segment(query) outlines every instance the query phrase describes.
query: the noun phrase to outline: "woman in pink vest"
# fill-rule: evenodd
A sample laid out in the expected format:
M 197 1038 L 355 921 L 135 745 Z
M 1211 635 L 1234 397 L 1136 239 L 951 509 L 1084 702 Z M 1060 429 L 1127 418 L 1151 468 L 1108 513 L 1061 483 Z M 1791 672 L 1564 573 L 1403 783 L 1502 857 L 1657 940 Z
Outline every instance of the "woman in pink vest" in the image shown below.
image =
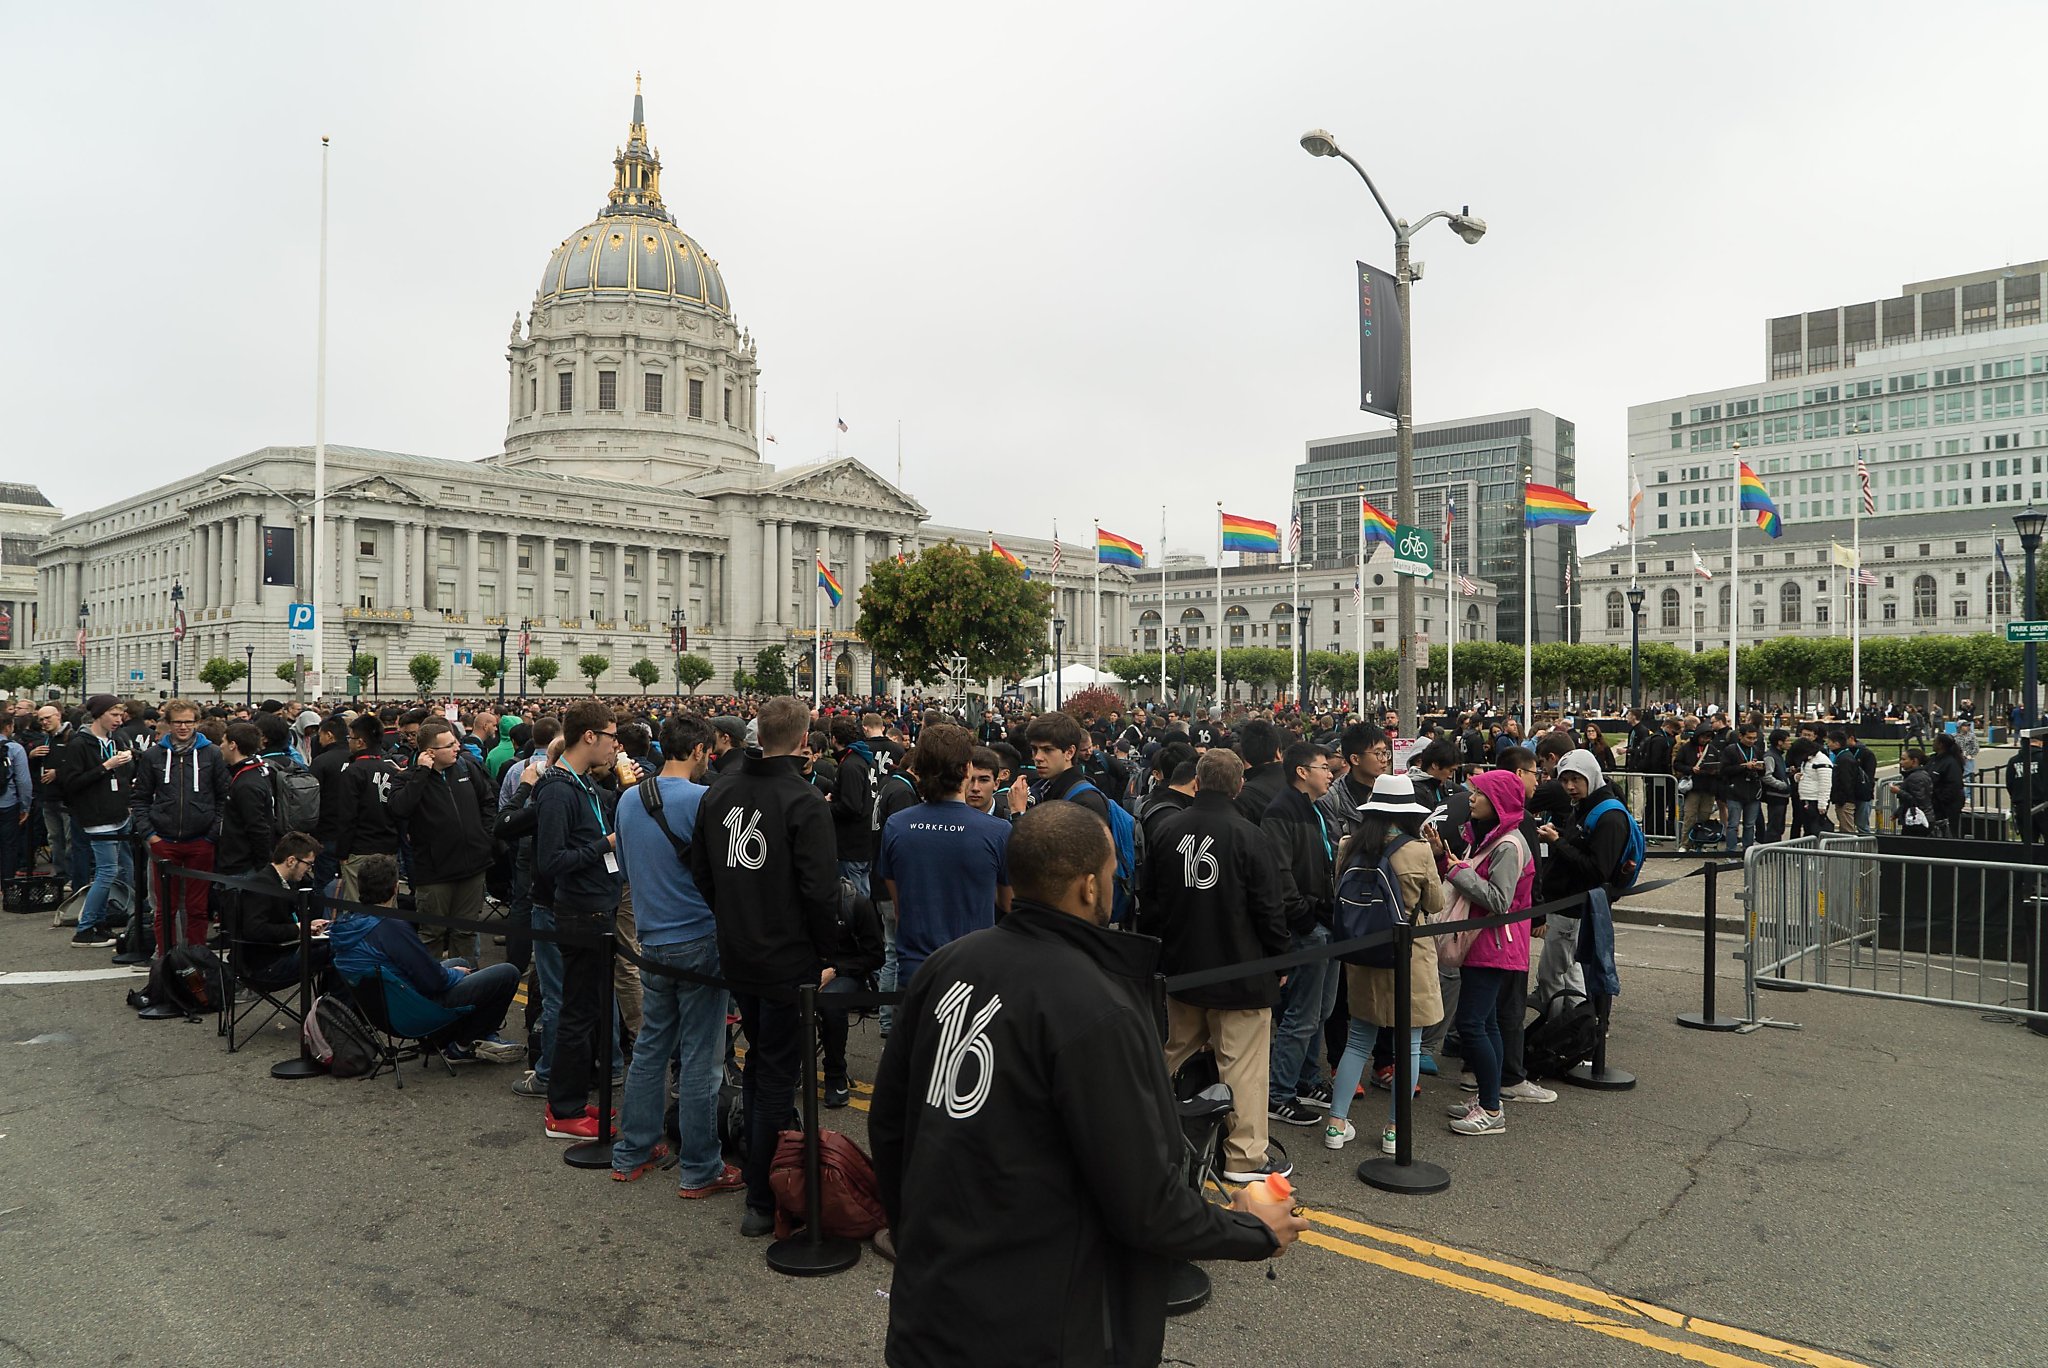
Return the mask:
M 1526 920 L 1479 931 L 1464 957 L 1455 1027 L 1464 1044 L 1465 1062 L 1478 1081 L 1478 1094 L 1453 1106 L 1450 1129 L 1462 1135 L 1501 1134 L 1506 1128 L 1500 1093 L 1503 1051 L 1497 1008 L 1503 989 L 1515 974 L 1526 980 L 1531 961 L 1530 925 Z M 1471 782 L 1471 821 L 1465 832 L 1470 858 L 1453 866 L 1447 878 L 1455 891 L 1469 901 L 1474 919 L 1526 910 L 1533 905 L 1534 861 L 1520 830 L 1526 800 L 1521 779 L 1511 770 L 1494 770 L 1475 775 Z

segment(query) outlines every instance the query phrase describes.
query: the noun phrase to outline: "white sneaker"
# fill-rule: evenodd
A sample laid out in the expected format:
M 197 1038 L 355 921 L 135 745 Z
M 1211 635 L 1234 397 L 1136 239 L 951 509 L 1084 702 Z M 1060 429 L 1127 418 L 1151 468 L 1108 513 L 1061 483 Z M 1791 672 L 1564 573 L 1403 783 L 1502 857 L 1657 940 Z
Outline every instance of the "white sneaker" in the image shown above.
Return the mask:
M 1393 1126 L 1389 1126 L 1383 1131 L 1380 1148 L 1383 1154 L 1393 1156 L 1397 1154 L 1397 1131 Z
M 1450 1129 L 1455 1133 L 1472 1136 L 1502 1134 L 1507 1128 L 1505 1109 L 1495 1112 L 1488 1112 L 1482 1107 L 1476 1107 L 1463 1117 L 1450 1122 Z
M 1356 1129 L 1348 1119 L 1326 1125 L 1322 1141 L 1329 1150 L 1340 1150 L 1348 1142 L 1356 1138 Z
M 1501 1098 L 1534 1103 L 1553 1103 L 1557 1101 L 1559 1094 L 1532 1081 L 1526 1079 L 1521 1082 L 1501 1088 L 1500 1092 Z

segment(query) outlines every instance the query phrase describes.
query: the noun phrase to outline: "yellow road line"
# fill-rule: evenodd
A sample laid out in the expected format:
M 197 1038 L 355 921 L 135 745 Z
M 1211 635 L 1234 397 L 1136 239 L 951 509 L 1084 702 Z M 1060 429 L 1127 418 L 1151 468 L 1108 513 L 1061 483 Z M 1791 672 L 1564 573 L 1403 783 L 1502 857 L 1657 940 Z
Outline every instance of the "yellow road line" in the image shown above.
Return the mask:
M 1304 1209 L 1303 1214 L 1314 1222 L 1521 1283 L 1530 1287 L 1617 1313 L 1646 1318 L 1660 1324 L 1771 1355 L 1814 1368 L 1866 1368 L 1862 1364 L 1826 1352 L 1679 1312 L 1659 1305 L 1617 1295 L 1442 1244 L 1316 1209 Z
M 1300 1237 L 1300 1242 L 1363 1262 L 1439 1284 L 1557 1321 L 1714 1368 L 1758 1368 L 1757 1360 L 1730 1354 L 1715 1348 L 1687 1344 L 1644 1329 L 1515 1290 L 1462 1275 L 1310 1230 Z

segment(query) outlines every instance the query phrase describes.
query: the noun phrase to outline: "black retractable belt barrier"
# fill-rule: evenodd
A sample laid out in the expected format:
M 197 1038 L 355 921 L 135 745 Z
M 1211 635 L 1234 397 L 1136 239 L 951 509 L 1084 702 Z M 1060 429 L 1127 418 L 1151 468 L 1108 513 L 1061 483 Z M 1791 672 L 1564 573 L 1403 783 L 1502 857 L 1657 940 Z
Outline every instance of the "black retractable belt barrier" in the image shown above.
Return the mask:
M 310 1020 L 313 996 L 312 941 L 310 928 L 312 919 L 312 896 L 308 890 L 300 890 L 297 900 L 300 977 L 299 989 L 300 1045 L 298 1056 L 275 1063 L 270 1072 L 273 1078 L 290 1080 L 321 1076 L 327 1072 L 312 1056 L 307 1041 L 306 1023 Z
M 1394 996 L 1394 1101 L 1396 1152 L 1392 1158 L 1381 1155 L 1360 1163 L 1355 1173 L 1360 1180 L 1376 1188 L 1400 1194 L 1421 1195 L 1441 1191 L 1450 1185 L 1451 1175 L 1441 1166 L 1413 1159 L 1413 1058 L 1410 1048 L 1412 971 L 1410 952 L 1415 938 L 1413 926 L 1402 925 L 1395 929 Z
M 1701 1006 L 1699 1012 L 1682 1012 L 1675 1018 L 1678 1024 L 1687 1028 L 1716 1032 L 1733 1032 L 1742 1024 L 1738 1020 L 1718 1015 L 1716 1008 L 1718 877 L 1724 865 L 1710 861 L 1701 870 L 1704 879 L 1703 982 Z M 1742 869 L 1740 863 L 1724 866 L 1732 871 Z M 1603 1046 L 1605 1032 L 1603 1016 Z
M 617 951 L 616 927 L 607 920 L 601 938 L 606 950 L 606 963 L 599 981 L 598 1021 L 596 1052 L 598 1132 L 595 1139 L 569 1146 L 563 1153 L 564 1162 L 574 1167 L 589 1169 L 610 1169 L 615 1139 L 613 1125 L 611 1056 L 613 1039 L 614 994 L 610 960 Z
M 765 1258 L 770 1269 L 791 1276 L 816 1276 L 836 1273 L 856 1265 L 861 1255 L 857 1241 L 841 1237 L 827 1237 L 823 1229 L 817 1093 L 816 986 L 805 984 L 798 991 L 803 1065 L 800 1077 L 803 1124 L 802 1142 L 805 1186 L 806 1222 L 804 1231 L 768 1245 Z

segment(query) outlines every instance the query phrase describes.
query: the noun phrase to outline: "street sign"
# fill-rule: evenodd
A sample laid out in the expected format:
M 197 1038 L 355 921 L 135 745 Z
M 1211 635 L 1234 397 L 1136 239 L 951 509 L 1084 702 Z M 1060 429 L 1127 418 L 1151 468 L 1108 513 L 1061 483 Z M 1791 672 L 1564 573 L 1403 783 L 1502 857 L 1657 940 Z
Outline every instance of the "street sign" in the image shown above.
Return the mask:
M 128 673 L 129 682 L 134 683 L 143 683 L 145 678 L 143 670 L 131 669 Z
M 315 605 L 308 603 L 293 602 L 288 605 L 287 622 L 288 628 L 295 631 L 313 631 L 316 625 Z
M 1409 525 L 1401 525 L 1397 528 L 1395 542 L 1395 560 L 1390 568 L 1396 573 L 1425 579 L 1432 577 L 1437 548 L 1434 536 L 1428 529 Z
M 2006 623 L 2006 641 L 2013 643 L 2042 642 L 2048 641 L 2048 620 L 2017 620 Z
M 473 664 L 473 652 L 469 650 L 458 649 L 453 652 L 453 664 L 459 666 L 466 666 Z

